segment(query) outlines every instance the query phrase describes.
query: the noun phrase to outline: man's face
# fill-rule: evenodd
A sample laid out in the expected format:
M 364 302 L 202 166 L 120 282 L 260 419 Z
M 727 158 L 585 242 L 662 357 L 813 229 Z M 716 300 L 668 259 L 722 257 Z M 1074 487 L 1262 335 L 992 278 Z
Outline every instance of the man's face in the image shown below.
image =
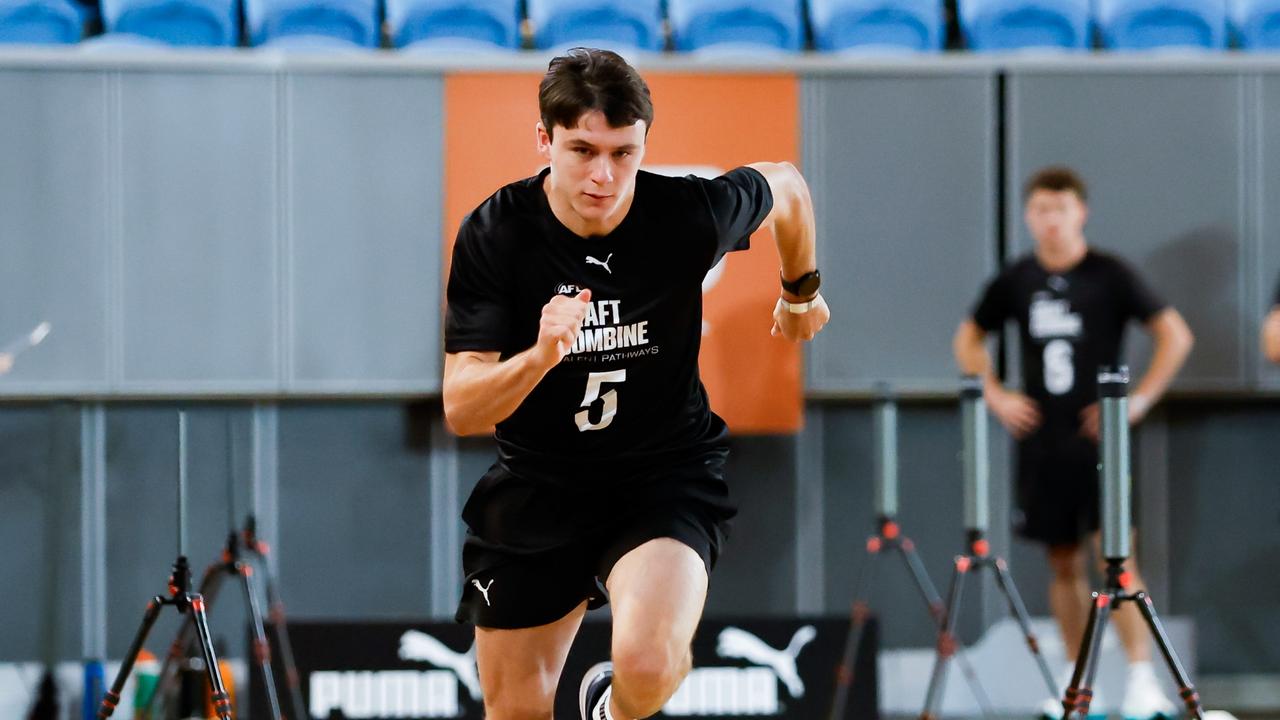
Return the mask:
M 539 154 L 549 163 L 553 190 L 586 222 L 598 222 L 611 217 L 631 196 L 644 152 L 646 126 L 643 120 L 622 128 L 611 128 L 602 112 L 592 111 L 582 115 L 576 127 L 568 128 L 558 126 L 554 128 L 554 137 L 549 136 L 542 124 L 538 124 Z
M 1025 222 L 1038 247 L 1045 250 L 1059 250 L 1082 239 L 1084 227 L 1087 221 L 1088 208 L 1075 192 L 1070 190 L 1058 191 L 1037 188 L 1028 198 L 1025 209 Z

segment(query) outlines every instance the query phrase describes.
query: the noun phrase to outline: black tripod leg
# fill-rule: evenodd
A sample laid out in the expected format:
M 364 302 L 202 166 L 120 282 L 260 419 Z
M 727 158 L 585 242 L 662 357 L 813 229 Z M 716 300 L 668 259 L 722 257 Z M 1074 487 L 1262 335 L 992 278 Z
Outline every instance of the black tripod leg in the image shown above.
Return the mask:
M 868 543 L 868 555 L 865 562 L 859 570 L 855 586 L 854 600 L 851 607 L 850 622 L 841 662 L 837 669 L 835 688 L 829 720 L 845 720 L 849 694 L 853 683 L 857 649 L 860 643 L 864 627 L 870 612 L 864 593 L 874 576 L 875 564 L 880 555 L 881 546 L 877 537 L 873 537 Z
M 936 627 L 941 628 L 946 614 L 945 607 L 923 564 L 915 550 L 914 544 L 909 538 L 903 537 L 898 545 L 899 551 L 926 605 Z M 962 643 L 953 635 L 952 639 L 956 641 L 956 659 L 985 718 L 991 715 L 991 705 L 979 681 L 975 671 L 969 662 Z
M 124 686 L 149 633 L 159 615 L 164 600 L 157 596 L 148 603 L 141 626 L 139 628 L 110 690 L 106 692 L 98 712 L 98 720 L 105 720 L 112 715 L 120 700 Z
M 923 564 L 915 550 L 914 543 L 908 538 L 904 537 L 898 545 L 899 552 L 905 561 L 916 585 L 927 605 L 936 626 L 941 627 L 944 621 L 945 609 L 942 598 L 933 584 Z
M 1070 684 L 1064 695 L 1063 720 L 1071 720 L 1072 714 L 1078 712 L 1080 717 L 1087 717 L 1093 694 L 1093 684 L 1100 659 L 1102 641 L 1108 621 L 1114 596 L 1109 592 L 1094 592 L 1092 596 L 1092 603 L 1086 628 Z
M 238 563 L 238 570 L 243 583 L 250 614 L 251 629 L 254 639 L 253 660 L 259 667 L 272 720 L 283 720 L 279 702 L 271 664 L 271 649 L 267 639 L 252 576 L 252 566 L 244 563 Z
M 1038 640 L 1031 628 L 1029 614 L 1003 558 L 997 558 L 994 562 L 998 587 L 1005 596 L 1011 611 L 1024 635 L 1028 647 L 1035 659 L 1048 688 L 1050 696 L 1056 696 L 1059 691 L 1051 670 L 1041 651 Z
M 291 709 L 290 719 L 297 720 L 307 718 L 306 707 L 301 693 L 300 678 L 288 634 L 284 604 L 276 588 L 276 584 L 263 557 L 263 567 L 267 573 L 266 584 L 270 620 L 275 634 L 275 646 L 279 652 L 280 660 L 283 666 Z
M 976 672 L 968 658 L 966 647 L 960 639 L 953 635 L 952 640 L 954 641 L 956 650 L 955 655 L 956 660 L 963 674 L 978 705 L 982 717 L 989 718 L 993 716 L 992 705 L 989 698 L 980 682 Z
M 950 588 L 945 614 L 945 621 L 938 635 L 936 657 L 926 697 L 925 707 L 920 716 L 921 720 L 932 720 L 937 717 L 936 713 L 945 683 L 946 672 L 949 659 L 955 652 L 955 632 L 965 578 L 972 565 L 971 557 L 961 556 L 955 559 L 955 569 Z
M 1139 592 L 1133 598 L 1140 610 L 1179 688 L 1179 693 L 1185 704 L 1189 716 L 1197 720 L 1201 720 L 1203 713 L 1199 696 L 1175 652 L 1156 614 L 1149 596 L 1144 592 Z
M 231 720 L 232 714 L 229 697 L 222 679 L 221 673 L 209 630 L 203 597 L 198 594 L 188 593 L 187 598 L 208 673 L 210 682 L 211 694 L 214 704 L 215 713 L 220 720 Z
M 181 660 L 189 654 L 192 645 L 194 628 L 191 618 L 182 615 L 178 633 L 161 665 L 156 687 L 151 696 L 148 709 L 152 717 L 163 718 L 176 681 Z M 202 577 L 198 592 L 205 601 L 207 607 L 211 607 L 219 592 L 225 571 L 225 565 L 220 562 L 209 566 Z

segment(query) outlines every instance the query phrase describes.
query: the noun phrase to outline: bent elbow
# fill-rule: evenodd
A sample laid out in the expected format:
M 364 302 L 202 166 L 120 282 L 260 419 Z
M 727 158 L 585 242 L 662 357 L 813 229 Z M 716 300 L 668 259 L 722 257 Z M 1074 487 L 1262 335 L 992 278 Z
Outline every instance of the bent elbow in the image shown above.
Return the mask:
M 1264 348 L 1264 354 L 1268 361 L 1276 364 L 1280 364 L 1280 334 L 1275 334 L 1267 339 Z
M 472 424 L 465 409 L 461 407 L 455 396 L 446 388 L 443 393 L 443 414 L 446 427 L 456 435 L 462 436 L 472 434 Z
M 1180 336 L 1181 342 L 1180 342 L 1182 353 L 1184 357 L 1190 354 L 1196 343 L 1196 338 L 1194 333 L 1185 322 L 1182 325 Z
M 458 436 L 480 436 L 494 433 L 494 424 L 481 418 L 477 418 L 474 412 L 461 409 L 446 403 L 444 410 L 444 420 L 447 428 L 454 434 Z

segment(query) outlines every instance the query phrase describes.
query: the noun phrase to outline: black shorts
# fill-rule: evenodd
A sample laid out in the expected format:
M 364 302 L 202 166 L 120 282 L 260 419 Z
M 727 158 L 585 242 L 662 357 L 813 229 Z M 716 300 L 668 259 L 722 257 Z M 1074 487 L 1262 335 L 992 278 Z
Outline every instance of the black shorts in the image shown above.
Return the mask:
M 630 550 L 656 538 L 672 538 L 697 551 L 710 574 L 729 531 L 729 521 L 736 513 L 723 478 L 724 452 L 718 450 L 658 471 L 616 481 L 604 476 L 593 482 L 558 483 L 515 476 L 496 464 L 481 480 L 464 506 L 463 517 L 469 528 L 463 551 L 464 588 L 455 620 L 487 628 L 512 629 L 535 627 L 556 621 L 586 600 L 592 609 L 607 603 L 604 585 L 615 563 Z
M 1022 537 L 1051 546 L 1079 544 L 1100 529 L 1100 487 L 1098 446 L 1091 440 L 1080 435 L 1076 423 L 1061 423 L 1057 429 L 1050 423 L 1018 444 L 1017 463 L 1015 530 Z M 1136 529 L 1137 487 L 1136 481 L 1131 489 L 1131 521 Z

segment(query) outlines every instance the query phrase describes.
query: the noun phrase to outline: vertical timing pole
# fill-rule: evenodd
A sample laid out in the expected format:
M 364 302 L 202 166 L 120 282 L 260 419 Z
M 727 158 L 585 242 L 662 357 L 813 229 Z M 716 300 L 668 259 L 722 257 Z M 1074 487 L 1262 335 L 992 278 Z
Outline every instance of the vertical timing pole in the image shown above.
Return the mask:
M 874 422 L 876 477 L 875 499 L 877 516 L 881 518 L 895 518 L 898 513 L 898 431 L 897 404 L 889 384 L 880 383 L 877 387 L 878 394 L 874 415 Z
M 983 536 L 987 532 L 990 522 L 989 456 L 988 429 L 982 379 L 974 374 L 962 377 L 960 396 L 961 400 L 963 447 L 963 464 L 966 530 Z
M 186 556 L 187 541 L 186 512 L 187 473 L 188 469 L 187 454 L 187 414 L 185 410 L 180 410 L 178 418 L 178 461 L 179 465 L 178 480 L 177 513 L 178 541 L 178 554 L 181 558 Z
M 271 550 L 264 560 L 273 577 L 279 577 L 279 562 L 280 546 L 278 534 L 279 522 L 279 408 L 270 403 L 256 403 L 252 412 L 251 444 L 250 507 L 257 537 Z
M 1131 555 L 1131 494 L 1130 441 L 1127 400 L 1129 373 L 1127 366 L 1104 366 L 1099 369 L 1098 377 L 1101 429 L 1101 464 L 1100 473 L 1102 504 L 1102 530 L 1103 554 L 1106 559 L 1125 560 Z
M 234 534 L 236 530 L 236 498 L 235 487 L 237 476 L 238 459 L 236 449 L 235 424 L 233 411 L 229 410 L 226 420 L 226 443 L 228 476 L 227 480 L 228 524 L 228 531 Z

